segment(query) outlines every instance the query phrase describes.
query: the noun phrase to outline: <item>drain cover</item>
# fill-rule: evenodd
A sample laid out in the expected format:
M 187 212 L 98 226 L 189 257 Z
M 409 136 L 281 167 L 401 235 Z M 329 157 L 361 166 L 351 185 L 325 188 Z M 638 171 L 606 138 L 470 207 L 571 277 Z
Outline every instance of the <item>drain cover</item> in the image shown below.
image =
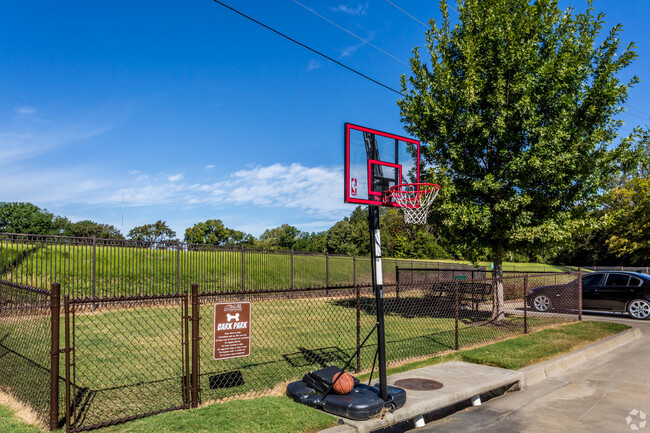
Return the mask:
M 415 390 L 419 391 L 430 390 L 436 390 L 442 388 L 443 384 L 437 381 L 433 380 L 417 378 L 398 379 L 395 383 L 396 386 L 409 390 Z

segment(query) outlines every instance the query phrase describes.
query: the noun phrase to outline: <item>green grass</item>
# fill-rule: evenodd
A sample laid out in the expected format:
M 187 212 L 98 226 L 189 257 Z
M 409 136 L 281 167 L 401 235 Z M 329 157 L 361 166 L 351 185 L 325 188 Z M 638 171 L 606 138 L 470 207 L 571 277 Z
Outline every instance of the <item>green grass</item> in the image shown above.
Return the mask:
M 388 370 L 389 375 L 450 361 L 462 361 L 510 369 L 518 369 L 545 361 L 569 352 L 606 337 L 627 330 L 629 326 L 616 323 L 585 321 L 542 330 L 530 334 L 475 348 L 433 357 L 423 360 L 402 365 Z M 361 380 L 368 379 L 369 373 L 358 376 Z
M 336 425 L 338 419 L 325 413 L 297 403 L 287 397 L 266 396 L 248 400 L 237 400 L 219 404 L 214 404 L 192 410 L 169 412 L 126 423 L 104 428 L 98 431 L 109 433 L 147 433 L 151 432 L 168 433 L 182 432 L 193 433 L 211 432 L 230 433 L 280 433 L 291 432 L 312 433 Z M 0 406 L 0 430 L 4 433 L 41 433 L 45 430 L 24 423 L 16 417 L 8 407 Z
M 31 425 L 25 423 L 15 416 L 13 411 L 7 407 L 0 405 L 0 431 L 4 433 L 41 433 L 43 430 Z

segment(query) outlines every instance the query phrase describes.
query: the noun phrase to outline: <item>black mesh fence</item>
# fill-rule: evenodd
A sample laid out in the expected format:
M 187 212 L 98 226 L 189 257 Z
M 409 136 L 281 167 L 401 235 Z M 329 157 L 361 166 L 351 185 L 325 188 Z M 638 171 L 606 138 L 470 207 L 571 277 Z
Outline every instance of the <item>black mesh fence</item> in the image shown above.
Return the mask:
M 16 284 L 0 280 L 0 388 L 30 406 L 44 425 L 48 423 L 50 406 L 51 344 L 50 292 Z
M 326 278 L 322 287 L 305 288 L 295 281 L 277 282 L 290 287 L 221 291 L 218 276 L 197 287 L 191 299 L 186 293 L 145 296 L 66 299 L 59 341 L 65 355 L 60 376 L 66 378 L 66 398 L 58 397 L 61 414 L 68 410 L 69 430 L 88 430 L 205 402 L 261 395 L 275 391 L 282 394 L 288 382 L 299 379 L 307 372 L 331 365 L 344 366 L 376 323 L 375 297 L 366 272 L 354 272 L 365 268 L 364 260 L 355 258 L 351 268 L 356 284 L 348 285 L 328 268 L 347 266 L 342 257 L 332 256 L 311 272 Z M 404 269 L 397 265 L 384 273 L 392 276 L 384 286 L 386 354 L 389 365 L 500 340 L 580 318 L 579 273 L 506 273 L 501 282 L 481 269 Z M 6 282 L 0 284 L 0 351 L 0 386 L 34 408 L 46 422 L 50 390 L 50 293 Z M 250 352 L 245 356 L 214 360 L 215 304 L 251 302 Z M 351 370 L 358 372 L 371 370 L 377 351 L 376 334 L 351 361 Z M 259 284 L 249 278 L 244 284 Z
M 70 415 L 70 431 L 88 430 L 127 421 L 162 412 L 189 407 L 188 361 L 189 357 L 187 309 L 187 294 L 149 297 L 89 299 L 69 301 L 66 306 L 66 324 L 70 330 L 68 343 L 71 349 L 66 363 L 70 369 L 66 399 L 71 405 Z

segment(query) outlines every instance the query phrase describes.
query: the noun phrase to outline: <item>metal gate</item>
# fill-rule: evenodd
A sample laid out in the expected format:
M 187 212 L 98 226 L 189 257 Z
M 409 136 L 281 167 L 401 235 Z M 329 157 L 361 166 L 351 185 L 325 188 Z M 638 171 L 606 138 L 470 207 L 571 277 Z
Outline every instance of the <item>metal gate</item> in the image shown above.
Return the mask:
M 189 370 L 189 343 L 188 296 L 187 292 L 177 295 L 171 295 L 71 300 L 66 296 L 64 303 L 65 323 L 66 431 L 71 432 L 89 430 L 120 423 L 167 411 L 188 408 L 190 403 Z

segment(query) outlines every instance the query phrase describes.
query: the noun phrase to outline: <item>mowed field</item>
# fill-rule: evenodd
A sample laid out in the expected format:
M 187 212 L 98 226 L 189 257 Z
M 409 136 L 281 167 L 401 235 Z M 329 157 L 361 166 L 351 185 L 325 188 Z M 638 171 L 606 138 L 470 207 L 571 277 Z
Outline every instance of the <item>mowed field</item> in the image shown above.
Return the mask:
M 354 257 L 267 250 L 246 250 L 235 247 L 208 247 L 199 250 L 142 248 L 104 245 L 62 243 L 58 244 L 31 242 L 10 243 L 0 241 L 0 279 L 44 289 L 56 282 L 61 283 L 63 293 L 76 297 L 93 297 L 182 293 L 194 283 L 199 284 L 201 291 L 215 291 L 262 290 L 367 284 L 371 283 L 370 262 L 369 257 Z M 383 258 L 384 284 L 395 283 L 396 268 L 446 268 L 470 264 L 466 262 L 437 261 Z M 521 272 L 562 271 L 567 269 L 548 265 L 506 263 L 503 269 Z

